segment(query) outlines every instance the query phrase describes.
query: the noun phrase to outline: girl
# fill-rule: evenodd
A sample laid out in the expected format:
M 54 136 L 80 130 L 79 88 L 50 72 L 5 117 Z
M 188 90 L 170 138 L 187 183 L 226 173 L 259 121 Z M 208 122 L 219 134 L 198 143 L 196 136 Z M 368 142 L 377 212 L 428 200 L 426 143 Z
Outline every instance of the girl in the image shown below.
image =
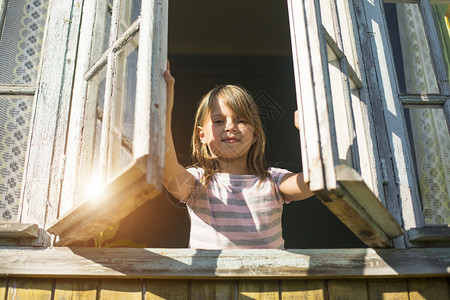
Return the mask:
M 284 241 L 282 237 L 281 218 L 283 203 L 304 199 L 313 195 L 303 180 L 303 175 L 276 168 L 264 169 L 265 137 L 256 105 L 249 93 L 240 87 L 229 85 L 216 87 L 201 99 L 196 115 L 191 144 L 195 167 L 186 169 L 178 163 L 172 137 L 171 122 L 174 94 L 174 81 L 169 68 L 164 74 L 167 85 L 166 148 L 163 182 L 169 192 L 187 206 L 191 222 L 190 247 L 204 249 L 255 248 L 284 248 Z

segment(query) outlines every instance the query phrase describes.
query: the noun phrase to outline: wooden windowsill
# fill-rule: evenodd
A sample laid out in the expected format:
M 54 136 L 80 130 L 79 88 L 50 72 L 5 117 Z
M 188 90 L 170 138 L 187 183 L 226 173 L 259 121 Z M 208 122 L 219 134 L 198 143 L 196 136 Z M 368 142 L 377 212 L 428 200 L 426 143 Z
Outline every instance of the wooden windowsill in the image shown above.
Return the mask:
M 338 278 L 397 277 L 426 276 L 450 276 L 450 248 L 404 249 L 342 249 L 252 250 L 218 250 L 170 249 L 96 248 L 77 248 L 56 247 L 52 248 L 0 248 L 0 276 L 96 278 L 189 278 L 193 279 L 206 278 L 222 279 L 227 278 Z

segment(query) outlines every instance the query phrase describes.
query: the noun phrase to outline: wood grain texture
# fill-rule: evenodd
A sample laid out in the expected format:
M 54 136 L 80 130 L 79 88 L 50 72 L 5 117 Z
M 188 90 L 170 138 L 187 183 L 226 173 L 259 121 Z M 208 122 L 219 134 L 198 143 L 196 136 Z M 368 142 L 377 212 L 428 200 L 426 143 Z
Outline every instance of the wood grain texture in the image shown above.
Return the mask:
M 236 290 L 238 282 L 229 280 L 192 280 L 191 283 L 191 299 L 225 299 L 236 300 Z
M 38 237 L 38 227 L 36 224 L 16 223 L 0 223 L 0 238 L 29 238 Z
M 450 299 L 449 288 L 448 283 L 448 279 L 442 278 L 416 278 L 412 279 L 408 279 L 408 283 L 409 293 L 410 300 L 421 300 L 430 299 L 428 300 L 437 299 L 435 300 L 444 299 Z
M 6 299 L 7 289 L 8 278 L 0 278 L 0 299 Z
M 350 300 L 368 300 L 367 289 L 367 285 L 365 280 L 353 280 L 337 279 L 335 280 L 329 280 L 327 285 L 328 295 L 328 300 L 339 300 L 343 299 Z
M 125 299 L 130 300 L 142 300 L 142 290 L 143 284 L 141 280 L 134 280 L 122 279 L 118 280 L 114 279 L 106 279 L 101 281 L 100 286 L 98 300 L 121 300 Z
M 8 284 L 8 288 L 7 299 L 21 299 L 28 300 L 26 299 L 35 300 L 50 300 L 52 295 L 53 279 L 42 279 L 36 280 L 29 278 L 11 278 Z
M 145 292 L 144 299 L 147 300 L 171 299 L 178 300 L 182 300 L 189 299 L 189 288 L 190 282 L 186 280 L 144 280 L 145 288 Z M 192 298 L 195 299 L 215 299 L 213 298 Z
M 326 281 L 322 280 L 282 280 L 281 283 L 281 299 L 285 300 L 306 299 L 316 299 L 318 300 L 327 299 L 327 292 Z
M 57 247 L 46 249 L 0 249 L 0 276 L 74 277 L 95 278 L 99 277 L 112 278 L 166 278 L 176 279 L 215 278 L 296 278 L 300 276 L 304 278 L 337 278 L 341 277 L 352 278 L 425 276 L 450 276 L 450 252 L 448 248 L 406 249 L 345 249 L 267 250 L 258 249 L 244 250 L 229 250 L 213 251 L 189 249 L 78 248 Z
M 368 281 L 368 291 L 369 299 L 397 300 L 409 300 L 407 281 L 406 279 L 374 279 Z
M 247 300 L 251 299 L 258 300 L 279 300 L 279 291 L 278 287 L 279 287 L 278 281 L 274 280 L 240 280 L 238 283 L 238 299 L 243 300 Z
M 98 280 L 94 279 L 57 279 L 56 281 L 54 293 L 54 300 L 64 300 L 68 299 L 79 300 L 97 300 Z

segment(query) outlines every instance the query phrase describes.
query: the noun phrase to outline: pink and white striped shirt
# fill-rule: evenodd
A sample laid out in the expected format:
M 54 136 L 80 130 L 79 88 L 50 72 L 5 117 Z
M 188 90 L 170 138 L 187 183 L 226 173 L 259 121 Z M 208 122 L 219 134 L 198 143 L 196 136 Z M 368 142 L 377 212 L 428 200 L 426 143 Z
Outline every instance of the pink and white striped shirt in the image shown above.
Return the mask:
M 200 249 L 265 248 L 284 248 L 284 242 L 282 235 L 281 218 L 284 200 L 279 189 L 279 185 L 284 175 L 291 172 L 277 168 L 269 168 L 270 179 L 262 180 L 256 175 L 234 175 L 218 173 L 213 176 L 206 190 L 199 181 L 204 171 L 200 168 L 189 168 L 188 170 L 196 179 L 197 185 L 192 194 L 186 201 L 191 222 L 190 247 Z

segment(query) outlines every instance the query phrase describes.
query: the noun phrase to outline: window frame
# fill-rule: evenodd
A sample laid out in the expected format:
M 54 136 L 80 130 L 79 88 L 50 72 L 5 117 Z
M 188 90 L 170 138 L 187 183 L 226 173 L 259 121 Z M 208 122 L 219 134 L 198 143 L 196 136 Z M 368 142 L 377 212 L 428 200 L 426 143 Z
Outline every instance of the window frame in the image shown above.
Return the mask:
M 404 3 L 417 4 L 420 10 L 422 16 L 422 20 L 427 38 L 427 42 L 439 91 L 439 94 L 401 94 L 397 83 L 396 90 L 398 101 L 403 108 L 442 107 L 447 127 L 450 132 L 450 87 L 442 49 L 441 42 L 435 23 L 431 7 L 432 4 L 450 4 L 450 0 L 384 0 L 383 3 Z M 450 227 L 434 225 L 426 226 L 424 217 L 421 208 L 421 197 L 418 192 L 416 196 L 412 199 L 414 212 L 417 218 L 406 220 L 405 228 L 407 231 L 407 237 L 410 246 L 414 247 L 419 246 L 439 245 L 447 246 L 450 242 Z M 413 181 L 414 188 L 418 191 L 417 182 Z M 392 46 L 389 52 L 393 53 Z M 413 173 L 414 169 L 408 172 Z M 414 154 L 407 152 L 411 156 Z M 404 210 L 404 214 L 409 212 Z
M 140 34 L 137 78 L 133 162 L 116 176 L 108 180 L 103 188 L 101 195 L 87 199 L 78 199 L 69 196 L 72 192 L 80 196 L 79 176 L 83 176 L 91 170 L 86 170 L 81 159 L 93 149 L 82 149 L 83 134 L 81 125 L 85 122 L 84 115 L 86 108 L 83 98 L 87 89 L 87 80 L 90 75 L 83 74 L 89 67 L 89 52 L 92 41 L 80 42 L 79 62 L 83 65 L 77 70 L 74 86 L 74 103 L 79 106 L 72 111 L 71 122 L 69 129 L 68 150 L 67 158 L 70 159 L 70 170 L 66 169 L 70 177 L 65 177 L 61 198 L 60 211 L 61 216 L 48 228 L 48 232 L 58 236 L 57 246 L 68 245 L 77 241 L 84 241 L 90 239 L 110 225 L 125 217 L 143 203 L 155 197 L 162 192 L 162 177 L 164 153 L 165 119 L 165 82 L 163 78 L 163 72 L 166 67 L 167 55 L 167 1 L 142 1 L 141 15 L 131 26 L 130 32 L 124 32 L 130 36 L 139 29 Z M 85 36 L 93 36 L 85 33 L 91 31 L 93 27 L 95 7 L 96 1 L 90 1 L 85 11 L 87 15 L 83 15 L 83 22 L 80 35 Z M 114 60 L 114 52 L 128 39 L 122 35 L 115 43 L 103 55 L 108 57 L 108 67 Z M 103 123 L 102 136 L 109 129 L 107 124 Z M 113 5 L 118 11 L 120 0 L 114 0 Z M 107 209 L 98 209 L 101 204 L 107 205 Z M 106 199 L 104 195 L 109 195 L 112 199 Z M 102 143 L 109 142 L 103 138 Z M 108 163 L 106 158 L 102 164 Z M 103 151 L 108 151 L 106 146 Z M 70 139 L 71 133 L 74 139 Z
M 291 25 L 291 39 L 293 47 L 294 66 L 298 106 L 300 110 L 300 130 L 304 179 L 309 183 L 310 187 L 326 206 L 366 244 L 372 247 L 392 247 L 391 239 L 403 234 L 403 230 L 396 220 L 383 205 L 378 197 L 378 186 L 364 182 L 359 173 L 354 170 L 354 165 L 349 166 L 340 163 L 337 141 L 339 134 L 348 134 L 344 132 L 336 132 L 335 117 L 341 117 L 333 114 L 332 87 L 328 55 L 326 47 L 331 48 L 339 60 L 343 90 L 342 97 L 348 101 L 351 97 L 349 84 L 351 80 L 349 75 L 354 78 L 358 76 L 356 70 L 346 58 L 340 33 L 339 19 L 335 1 L 310 1 L 306 4 L 302 1 L 288 1 L 289 14 Z M 352 110 L 347 104 L 344 122 L 348 122 L 349 129 L 354 129 Z M 353 17 L 351 6 L 346 6 L 347 12 Z M 322 23 L 321 13 L 330 13 L 323 18 L 327 24 Z M 321 12 L 320 4 L 328 4 L 325 10 Z M 356 151 L 351 149 L 353 158 Z M 364 78 L 356 81 L 362 82 Z M 358 52 L 358 48 L 352 50 Z M 364 74 L 363 70 L 358 74 Z M 299 61 L 300 56 L 303 60 Z M 368 184 L 372 185 L 371 189 Z

